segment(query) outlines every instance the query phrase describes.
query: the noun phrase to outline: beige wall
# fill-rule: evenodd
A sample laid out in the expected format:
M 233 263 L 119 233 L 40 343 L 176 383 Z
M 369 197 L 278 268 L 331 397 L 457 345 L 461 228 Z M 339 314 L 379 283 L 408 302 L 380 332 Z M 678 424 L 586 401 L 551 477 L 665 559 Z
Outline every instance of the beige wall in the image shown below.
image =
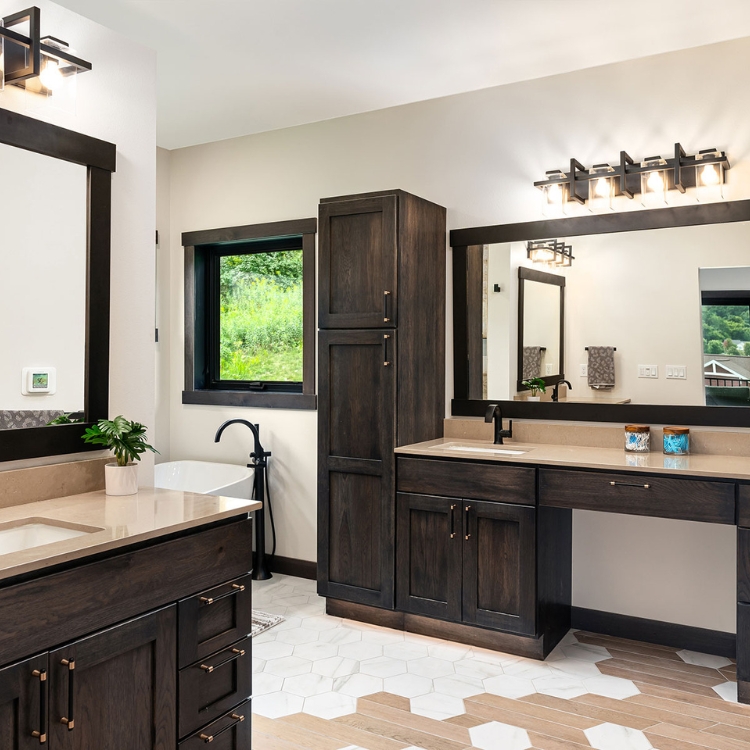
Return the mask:
M 180 397 L 183 376 L 182 301 L 183 263 L 179 237 L 182 231 L 315 216 L 320 197 L 400 187 L 447 207 L 449 229 L 539 219 L 539 195 L 533 185 L 548 169 L 564 167 L 572 155 L 585 164 L 616 159 L 623 148 L 636 157 L 670 152 L 677 139 L 690 151 L 713 146 L 728 149 L 732 163 L 729 197 L 750 198 L 750 100 L 734 80 L 750 63 L 750 38 L 726 43 L 278 131 L 171 152 L 171 251 L 170 312 L 172 320 L 170 393 L 171 457 L 245 462 L 250 438 L 238 429 L 217 446 L 212 442 L 215 429 L 226 418 L 240 415 L 260 423 L 263 438 L 273 452 L 269 472 L 276 511 L 280 554 L 310 560 L 315 559 L 316 453 L 316 414 L 311 412 L 183 406 Z M 734 601 L 727 592 L 715 603 L 713 580 L 733 580 L 734 570 L 726 555 L 728 540 L 710 534 L 684 565 L 650 546 L 637 552 L 641 561 L 662 568 L 662 580 L 640 579 L 638 592 L 625 591 L 612 602 L 611 588 L 633 561 L 634 551 L 620 545 L 618 518 L 605 528 L 576 513 L 575 581 L 583 580 L 587 568 L 598 568 L 599 580 L 591 583 L 585 605 L 728 630 L 734 629 Z M 649 519 L 630 519 L 645 537 L 690 541 L 681 526 L 673 523 L 664 530 Z M 447 393 L 452 394 L 452 333 L 448 325 Z M 694 605 L 689 613 L 670 597 L 676 592 L 688 592 Z M 600 544 L 587 544 L 594 535 Z M 581 592 L 576 582 L 576 604 Z

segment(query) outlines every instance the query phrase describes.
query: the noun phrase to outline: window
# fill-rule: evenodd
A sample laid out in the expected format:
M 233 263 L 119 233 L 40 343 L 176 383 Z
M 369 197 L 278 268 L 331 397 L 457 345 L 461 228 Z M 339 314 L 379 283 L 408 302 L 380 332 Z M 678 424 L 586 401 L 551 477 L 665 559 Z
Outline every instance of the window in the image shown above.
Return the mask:
M 314 305 L 315 219 L 186 233 L 182 235 L 186 256 L 186 385 L 182 403 L 218 404 L 308 409 L 316 408 L 314 389 L 314 352 L 315 340 Z

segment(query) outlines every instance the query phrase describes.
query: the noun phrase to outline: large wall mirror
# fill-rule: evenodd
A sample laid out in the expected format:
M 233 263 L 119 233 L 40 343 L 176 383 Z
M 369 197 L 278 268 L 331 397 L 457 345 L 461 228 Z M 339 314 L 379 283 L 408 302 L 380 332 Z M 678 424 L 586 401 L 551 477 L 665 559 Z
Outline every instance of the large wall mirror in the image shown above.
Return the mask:
M 115 167 L 114 145 L 0 109 L 0 278 L 3 286 L 0 305 L 0 462 L 4 461 L 88 450 L 80 438 L 84 427 L 107 415 L 108 406 L 111 174 Z
M 454 251 L 454 298 L 455 394 L 453 414 L 479 416 L 487 402 L 504 401 L 504 415 L 541 418 L 744 426 L 750 425 L 750 201 L 733 202 L 452 231 L 451 240 Z M 546 266 L 528 259 L 528 241 L 563 238 L 575 257 L 570 267 Z M 565 377 L 573 388 L 561 387 L 559 404 L 549 401 L 551 388 L 538 404 L 529 402 L 521 384 L 524 367 L 532 367 L 549 383 Z M 529 305 L 529 278 L 561 279 L 565 296 L 559 319 L 549 291 L 545 298 L 538 283 Z M 550 350 L 551 332 L 560 321 L 559 372 L 553 361 L 559 350 Z

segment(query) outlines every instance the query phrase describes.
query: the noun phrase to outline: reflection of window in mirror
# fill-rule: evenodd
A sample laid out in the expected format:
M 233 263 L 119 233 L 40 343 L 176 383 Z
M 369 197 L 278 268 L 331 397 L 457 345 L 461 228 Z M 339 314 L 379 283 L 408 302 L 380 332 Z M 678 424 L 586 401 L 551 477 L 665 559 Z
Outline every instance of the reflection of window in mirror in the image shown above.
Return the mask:
M 750 406 L 750 268 L 700 268 L 703 353 L 703 377 L 706 406 Z

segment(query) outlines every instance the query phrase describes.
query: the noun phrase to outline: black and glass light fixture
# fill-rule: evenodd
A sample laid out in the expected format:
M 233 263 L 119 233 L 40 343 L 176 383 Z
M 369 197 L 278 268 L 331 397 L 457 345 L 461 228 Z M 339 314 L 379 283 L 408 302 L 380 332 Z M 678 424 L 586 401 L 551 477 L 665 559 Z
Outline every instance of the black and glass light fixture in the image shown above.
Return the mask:
M 570 267 L 574 258 L 571 245 L 567 245 L 562 241 L 555 239 L 547 239 L 545 240 L 538 240 L 528 241 L 526 246 L 527 254 L 527 258 L 533 262 L 544 264 L 549 266 Z
M 597 164 L 587 170 L 575 159 L 570 159 L 570 171 L 554 170 L 546 172 L 546 179 L 533 184 L 542 191 L 544 217 L 554 218 L 565 213 L 567 204 L 574 202 L 586 206 L 595 213 L 603 213 L 612 210 L 614 197 L 623 196 L 632 200 L 638 194 L 643 207 L 656 208 L 667 204 L 670 191 L 676 190 L 682 193 L 694 188 L 696 197 L 700 201 L 722 200 L 726 172 L 730 167 L 726 152 L 716 149 L 706 149 L 692 155 L 686 153 L 681 144 L 676 143 L 671 157 L 656 156 L 648 157 L 637 163 L 624 151 L 620 152 L 619 164 L 613 166 L 608 163 Z
M 91 70 L 92 64 L 76 56 L 67 42 L 52 36 L 41 36 L 41 10 L 37 7 L 31 7 L 0 19 L 0 90 L 8 83 L 49 98 L 68 99 L 75 94 L 76 74 Z

